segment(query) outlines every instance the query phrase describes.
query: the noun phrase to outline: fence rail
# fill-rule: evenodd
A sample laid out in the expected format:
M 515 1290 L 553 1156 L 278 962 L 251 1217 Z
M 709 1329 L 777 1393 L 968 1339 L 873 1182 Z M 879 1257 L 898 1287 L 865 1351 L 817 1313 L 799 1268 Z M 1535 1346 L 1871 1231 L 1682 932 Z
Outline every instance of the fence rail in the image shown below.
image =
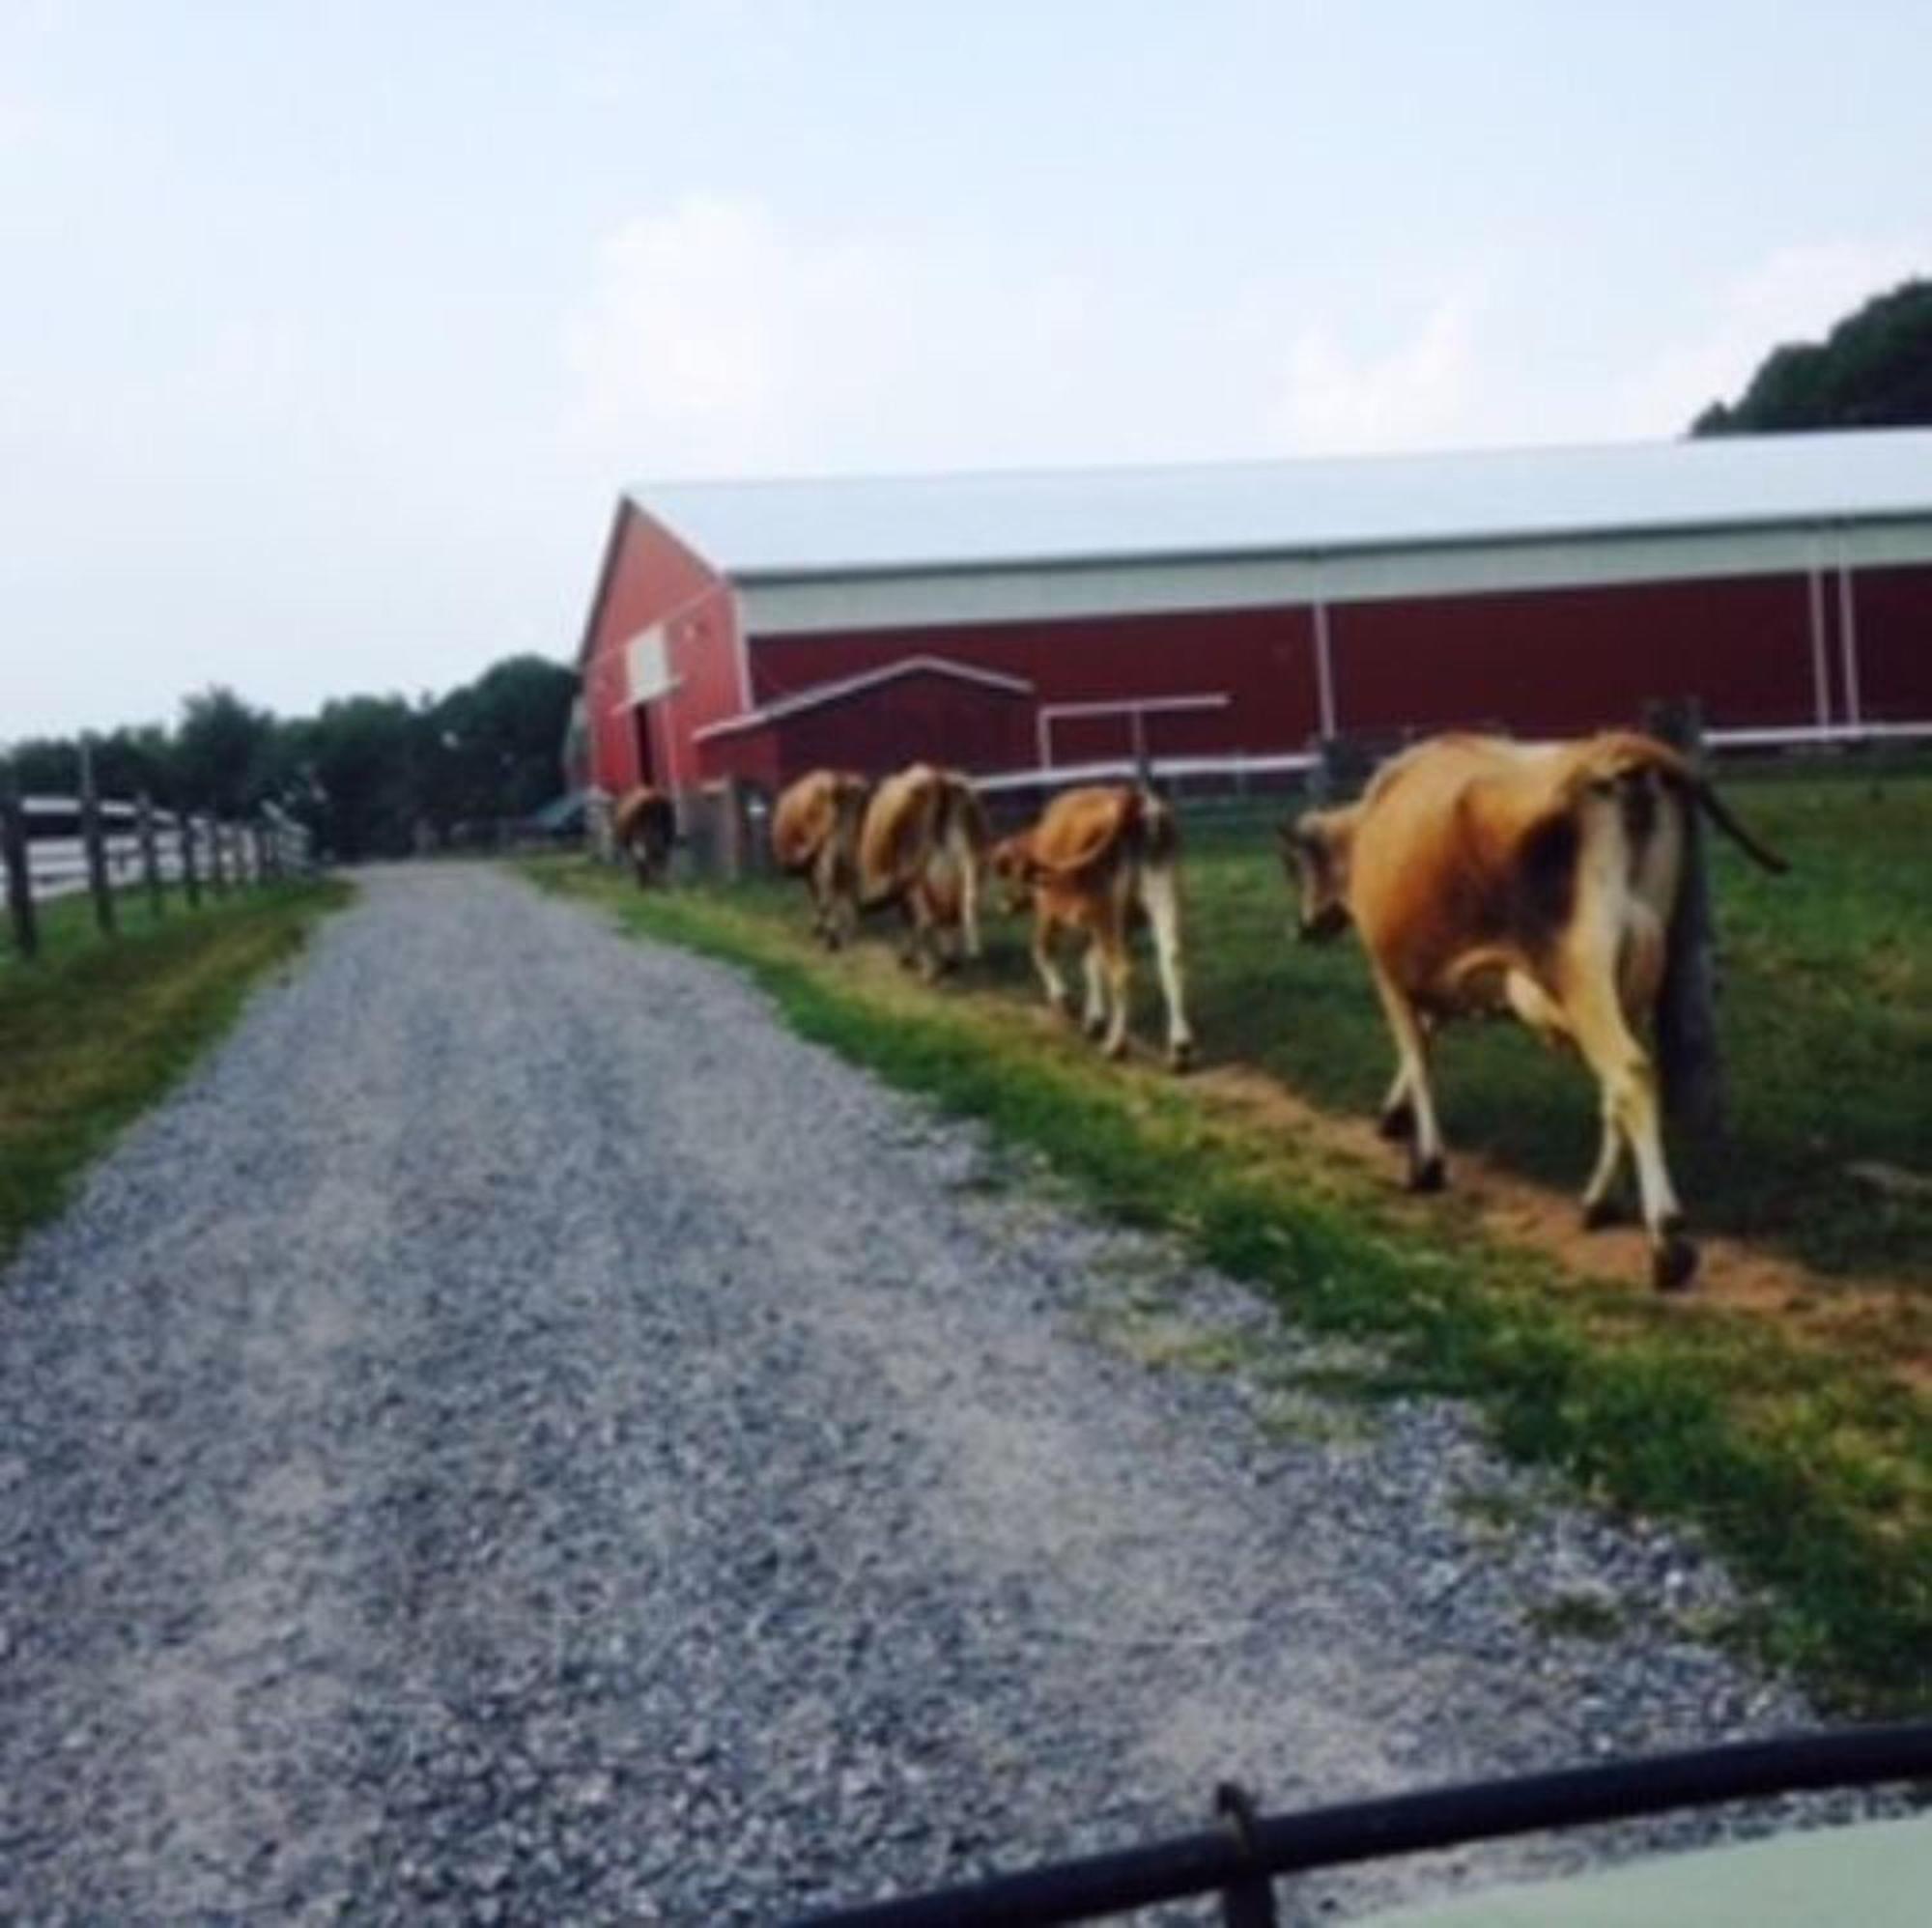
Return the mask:
M 962 1886 L 810 1915 L 796 1928 L 1046 1928 L 1200 1895 L 1219 1894 L 1230 1924 L 1273 1924 L 1277 1918 L 1272 1884 L 1280 1876 L 1485 1840 L 1813 1790 L 1932 1778 L 1932 1721 L 1788 1736 L 1479 1784 L 1442 1788 L 1273 1817 L 1256 1816 L 1242 1792 L 1225 1783 L 1216 1795 L 1217 1829 L 1110 1854 L 1065 1861 Z
M 118 928 L 117 897 L 131 890 L 146 890 L 152 908 L 159 914 L 172 888 L 195 908 L 204 894 L 310 872 L 316 867 L 308 830 L 272 805 L 239 821 L 205 812 L 175 812 L 156 809 L 144 798 L 101 798 L 92 794 L 84 769 L 82 790 L 76 796 L 0 792 L 0 861 L 4 861 L 10 922 L 14 949 L 30 959 L 39 951 L 39 909 L 84 893 L 92 895 L 98 924 L 109 936 Z

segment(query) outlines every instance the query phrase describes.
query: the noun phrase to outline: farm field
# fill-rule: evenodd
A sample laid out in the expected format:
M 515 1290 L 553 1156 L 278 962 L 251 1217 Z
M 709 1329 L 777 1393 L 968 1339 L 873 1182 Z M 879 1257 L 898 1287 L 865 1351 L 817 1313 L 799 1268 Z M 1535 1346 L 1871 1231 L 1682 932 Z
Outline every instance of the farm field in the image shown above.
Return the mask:
M 292 883 L 240 891 L 190 913 L 176 901 L 161 920 L 154 920 L 145 901 L 123 901 L 120 938 L 100 938 L 84 895 L 43 906 L 42 957 L 29 966 L 9 950 L 0 973 L 0 1262 L 7 1261 L 27 1232 L 59 1209 L 80 1171 L 118 1130 L 169 1088 L 232 1019 L 250 986 L 298 951 L 317 919 L 348 898 L 347 887 L 334 883 Z
M 1413 1202 L 1397 1191 L 1395 1157 L 1345 1115 L 1367 1117 L 1388 1077 L 1388 1048 L 1357 952 L 1293 944 L 1268 811 L 1196 816 L 1188 828 L 1189 952 L 1206 1072 L 1181 1082 L 1147 1067 L 1119 1072 L 1039 1010 L 1018 924 L 997 921 L 987 963 L 934 994 L 903 978 L 880 938 L 828 959 L 806 940 L 803 892 L 769 882 L 639 897 L 628 880 L 569 861 L 530 866 L 552 886 L 610 902 L 639 928 L 750 964 L 802 1030 L 1037 1149 L 1113 1213 L 1181 1232 L 1214 1263 L 1257 1281 L 1300 1322 L 1384 1338 L 1404 1363 L 1395 1382 L 1467 1393 L 1486 1404 L 1503 1441 L 1613 1502 L 1696 1522 L 1767 1595 L 1766 1619 L 1747 1630 L 1769 1652 L 1885 1706 L 1932 1702 L 1932 1430 L 1924 1407 L 1932 1226 L 1920 1181 L 1932 1137 L 1932 782 L 1923 770 L 1724 783 L 1740 813 L 1793 860 L 1790 878 L 1755 878 L 1724 851 L 1716 860 L 1735 1146 L 1720 1159 L 1674 1151 L 1695 1226 L 1770 1256 L 1752 1293 L 1656 1300 L 1629 1243 L 1519 1237 L 1462 1195 Z M 1448 1040 L 1439 1063 L 1453 1180 L 1480 1162 L 1546 1199 L 1565 1224 L 1594 1146 L 1595 1105 L 1586 1076 L 1512 1028 L 1474 1026 Z M 1140 1035 L 1152 1035 L 1151 969 L 1138 974 Z M 1281 1109 L 1255 1101 L 1280 1081 Z

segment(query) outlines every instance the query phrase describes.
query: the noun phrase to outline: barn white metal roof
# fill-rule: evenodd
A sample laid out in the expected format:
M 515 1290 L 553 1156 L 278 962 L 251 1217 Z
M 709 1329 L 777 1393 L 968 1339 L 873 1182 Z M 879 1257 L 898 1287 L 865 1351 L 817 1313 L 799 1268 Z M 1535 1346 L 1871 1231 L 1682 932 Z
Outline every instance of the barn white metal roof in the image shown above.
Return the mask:
M 1889 431 L 1184 466 L 638 485 L 626 495 L 728 577 L 769 581 L 1207 557 L 1287 556 L 1605 536 L 1866 523 L 1932 515 L 1932 431 Z

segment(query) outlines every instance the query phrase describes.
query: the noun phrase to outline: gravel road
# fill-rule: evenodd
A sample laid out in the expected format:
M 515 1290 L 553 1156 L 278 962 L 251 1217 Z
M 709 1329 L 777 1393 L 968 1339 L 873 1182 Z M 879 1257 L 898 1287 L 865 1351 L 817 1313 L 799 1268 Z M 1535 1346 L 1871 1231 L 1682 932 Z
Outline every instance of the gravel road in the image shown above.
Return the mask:
M 1721 1574 L 1665 1535 L 1579 1514 L 1492 1460 L 1467 1417 L 1436 1402 L 1366 1408 L 1310 1389 L 1336 1355 L 1278 1332 L 1250 1299 L 1150 1239 L 1094 1224 L 1012 1158 L 801 1042 L 727 970 L 633 941 L 499 873 L 433 868 L 379 874 L 189 1083 L 121 1143 L 64 1220 L 29 1243 L 0 1287 L 0 1918 L 771 1922 L 802 1909 L 1202 1824 L 1212 1780 L 1238 1774 L 1269 1807 L 1787 1726 L 1806 1710 L 1696 1639 L 1729 1599 Z M 1300 1885 L 1297 1919 L 1696 1832 L 1686 1825 L 1436 1857 Z

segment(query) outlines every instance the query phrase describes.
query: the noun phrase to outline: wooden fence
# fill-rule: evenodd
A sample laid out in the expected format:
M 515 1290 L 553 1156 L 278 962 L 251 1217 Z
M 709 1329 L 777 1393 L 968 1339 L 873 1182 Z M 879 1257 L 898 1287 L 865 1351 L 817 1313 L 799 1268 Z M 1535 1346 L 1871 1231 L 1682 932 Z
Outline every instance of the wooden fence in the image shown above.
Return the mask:
M 27 959 L 39 954 L 39 909 L 51 901 L 86 893 L 102 934 L 115 935 L 124 895 L 138 892 L 158 915 L 173 891 L 191 908 L 240 888 L 313 871 L 314 862 L 308 831 L 271 805 L 245 820 L 156 809 L 147 798 L 118 799 L 95 796 L 84 770 L 82 792 L 77 796 L 20 795 L 10 785 L 0 789 L 0 858 L 4 863 L 9 921 L 14 948 Z

